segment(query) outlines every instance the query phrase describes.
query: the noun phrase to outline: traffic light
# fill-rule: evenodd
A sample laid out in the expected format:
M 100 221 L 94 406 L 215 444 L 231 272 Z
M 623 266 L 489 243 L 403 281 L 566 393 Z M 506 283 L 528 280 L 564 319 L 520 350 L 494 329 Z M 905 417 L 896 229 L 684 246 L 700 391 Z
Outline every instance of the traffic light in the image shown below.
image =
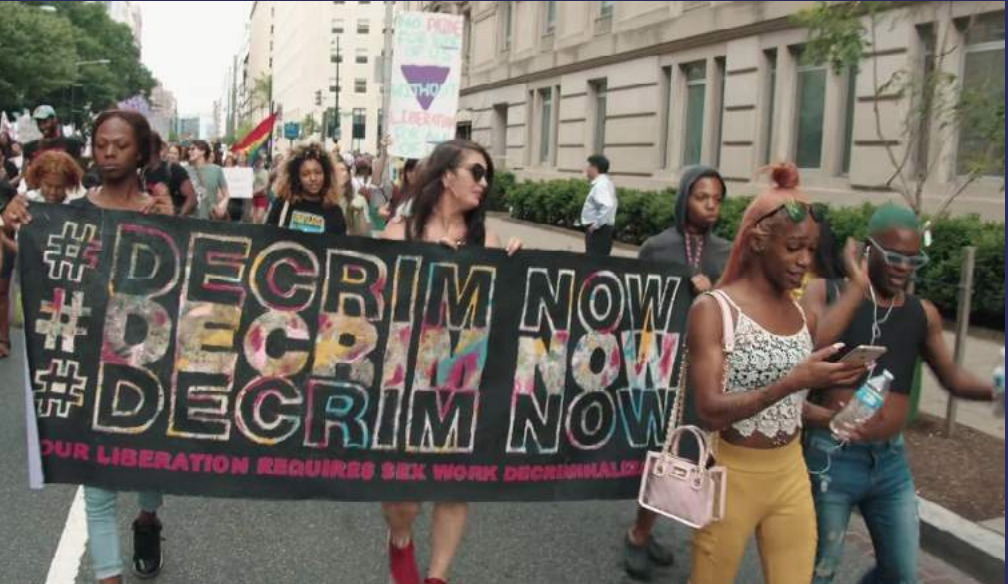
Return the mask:
M 322 94 L 321 90 L 316 90 L 315 95 L 315 105 L 317 106 L 321 106 L 322 104 Z

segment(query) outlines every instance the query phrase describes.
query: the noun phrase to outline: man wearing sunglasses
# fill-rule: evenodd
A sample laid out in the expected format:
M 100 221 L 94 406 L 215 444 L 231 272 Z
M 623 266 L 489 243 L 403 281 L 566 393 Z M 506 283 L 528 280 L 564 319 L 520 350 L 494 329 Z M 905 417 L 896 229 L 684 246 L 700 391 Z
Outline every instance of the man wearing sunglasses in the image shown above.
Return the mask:
M 588 165 L 585 171 L 586 176 L 591 183 L 591 189 L 582 209 L 580 222 L 586 231 L 585 242 L 586 254 L 607 256 L 611 253 L 617 206 L 617 200 L 615 188 L 608 174 L 609 170 L 609 160 L 600 154 L 594 154 L 587 159 Z
M 853 396 L 855 387 L 840 387 L 822 392 L 805 411 L 807 426 L 805 456 L 811 473 L 818 524 L 818 546 L 814 583 L 831 583 L 843 556 L 844 537 L 852 509 L 857 505 L 872 535 L 878 565 L 863 582 L 915 583 L 919 532 L 916 493 L 901 434 L 910 413 L 910 395 L 917 359 L 924 359 L 945 389 L 959 398 L 990 401 L 994 396 L 994 385 L 957 367 L 943 338 L 941 316 L 933 304 L 905 292 L 915 273 L 929 261 L 922 249 L 919 220 L 910 209 L 892 204 L 880 208 L 870 220 L 868 237 L 859 266 L 852 265 L 857 254 L 848 249 L 848 271 L 852 280 L 813 281 L 804 300 L 807 309 L 821 316 L 815 339 L 817 348 L 839 341 L 850 350 L 860 345 L 881 345 L 889 350 L 876 363 L 876 371 L 889 370 L 895 377 L 883 406 L 875 416 L 842 437 L 833 436 L 828 429 L 829 419 Z

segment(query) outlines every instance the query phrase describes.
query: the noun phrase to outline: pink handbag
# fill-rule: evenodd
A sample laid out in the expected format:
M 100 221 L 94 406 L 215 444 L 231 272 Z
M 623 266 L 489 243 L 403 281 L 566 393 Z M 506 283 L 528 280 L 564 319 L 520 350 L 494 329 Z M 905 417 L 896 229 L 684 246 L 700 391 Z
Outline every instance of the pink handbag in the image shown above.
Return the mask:
M 661 451 L 647 453 L 638 500 L 641 507 L 670 518 L 693 528 L 701 528 L 724 517 L 727 470 L 721 466 L 708 467 L 712 454 L 712 446 L 716 439 L 696 426 L 682 425 L 683 407 L 686 388 L 688 353 L 684 353 L 680 373 L 676 400 L 666 433 L 665 443 Z M 710 293 L 717 301 L 722 312 L 725 362 L 722 384 L 726 383 L 728 375 L 728 356 L 734 349 L 734 321 L 730 308 L 719 291 Z M 679 443 L 684 434 L 691 434 L 698 442 L 699 456 L 696 462 L 679 457 Z

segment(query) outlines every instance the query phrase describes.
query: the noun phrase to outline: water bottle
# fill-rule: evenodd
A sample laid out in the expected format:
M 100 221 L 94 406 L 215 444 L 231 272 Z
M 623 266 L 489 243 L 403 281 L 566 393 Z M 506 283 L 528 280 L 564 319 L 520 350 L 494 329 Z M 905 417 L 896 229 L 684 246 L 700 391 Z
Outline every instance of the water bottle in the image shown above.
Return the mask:
M 857 391 L 853 397 L 840 412 L 833 417 L 830 423 L 830 429 L 835 436 L 843 436 L 845 427 L 859 424 L 871 418 L 882 406 L 889 391 L 894 377 L 888 370 L 884 370 L 882 374 L 868 379 Z
M 1005 348 L 1000 349 L 1001 363 L 993 372 L 993 377 L 995 393 L 994 398 L 994 415 L 997 417 L 1005 417 Z

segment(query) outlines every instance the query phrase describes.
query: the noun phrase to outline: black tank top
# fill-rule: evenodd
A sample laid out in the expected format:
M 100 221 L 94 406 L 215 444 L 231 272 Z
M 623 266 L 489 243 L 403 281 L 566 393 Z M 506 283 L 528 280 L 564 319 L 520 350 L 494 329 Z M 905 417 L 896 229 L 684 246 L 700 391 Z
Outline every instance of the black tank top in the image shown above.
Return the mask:
M 909 394 L 912 388 L 915 369 L 918 358 L 923 352 L 927 334 L 927 317 L 919 297 L 907 294 L 902 306 L 894 306 L 890 315 L 885 319 L 889 307 L 878 307 L 878 318 L 886 320 L 880 323 L 881 336 L 875 339 L 874 345 L 885 346 L 889 350 L 877 362 L 877 371 L 888 370 L 895 376 L 891 389 L 895 393 Z M 871 344 L 874 315 L 874 305 L 871 300 L 866 299 L 857 310 L 849 326 L 839 340 L 846 345 L 845 351 L 861 345 Z M 826 289 L 827 303 L 832 304 L 837 298 L 846 282 L 842 280 L 828 280 Z

